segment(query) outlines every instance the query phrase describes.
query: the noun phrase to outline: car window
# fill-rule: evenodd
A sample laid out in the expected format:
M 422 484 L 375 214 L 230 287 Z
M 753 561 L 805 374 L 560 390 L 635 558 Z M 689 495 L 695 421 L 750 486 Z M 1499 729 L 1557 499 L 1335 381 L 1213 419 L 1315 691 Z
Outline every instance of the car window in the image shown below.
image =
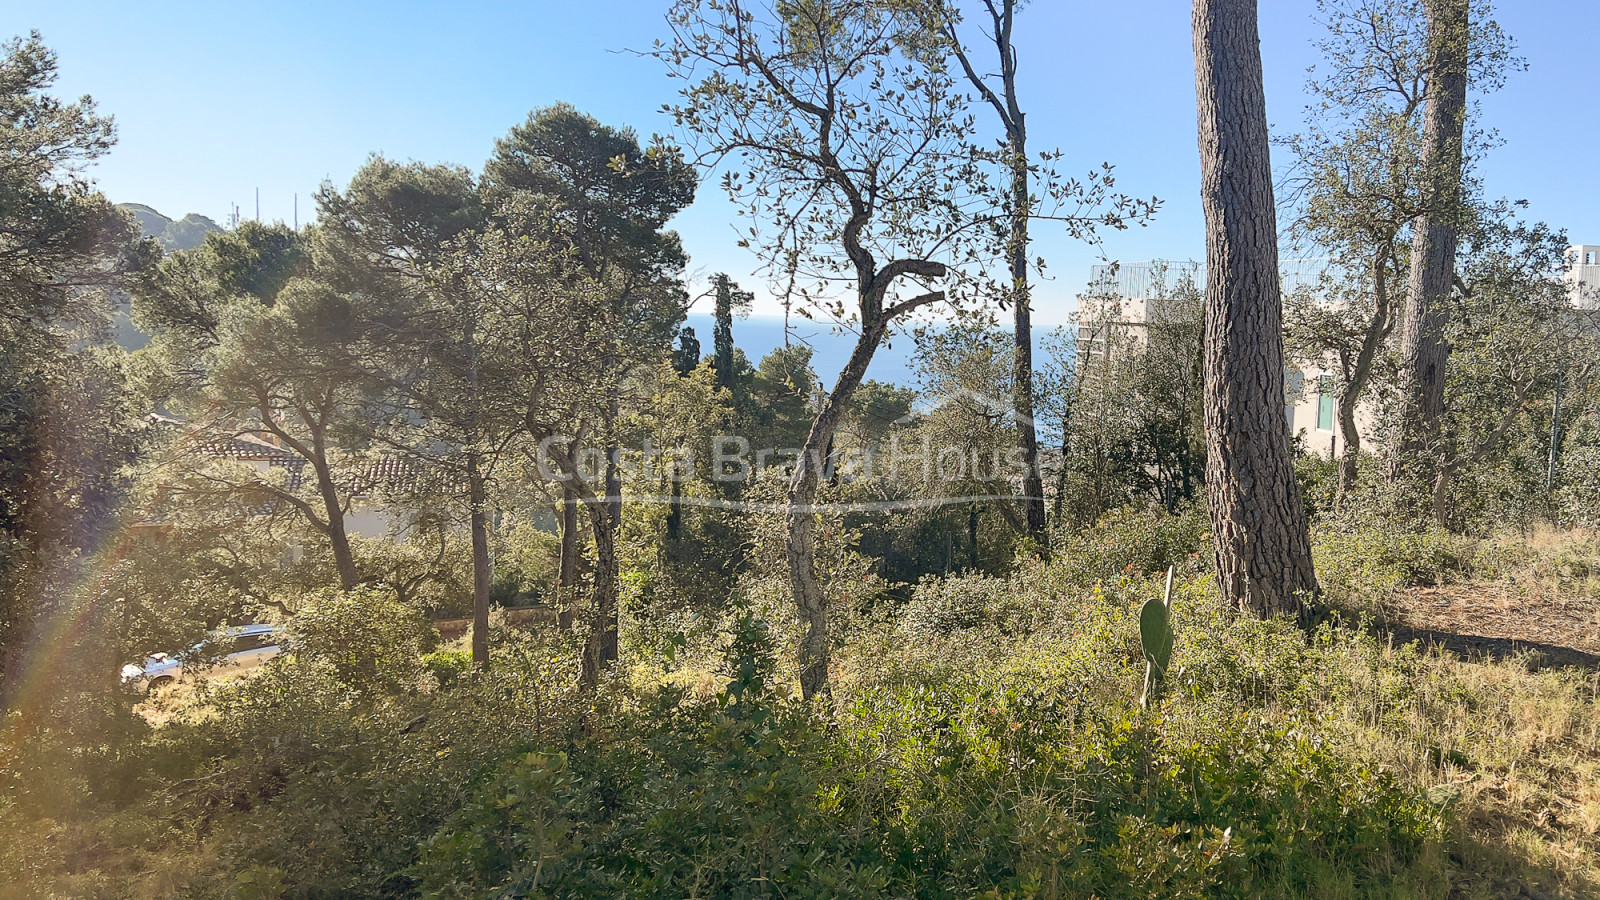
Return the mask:
M 231 641 L 227 653 L 240 653 L 276 645 L 278 641 L 274 634 L 263 634 L 261 635 L 250 635 L 237 637 Z

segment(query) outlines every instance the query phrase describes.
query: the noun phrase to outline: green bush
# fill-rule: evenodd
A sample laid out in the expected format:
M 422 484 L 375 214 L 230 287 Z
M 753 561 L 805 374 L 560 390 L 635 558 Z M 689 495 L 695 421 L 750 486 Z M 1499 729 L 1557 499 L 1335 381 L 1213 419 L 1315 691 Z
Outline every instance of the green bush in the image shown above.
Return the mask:
M 472 670 L 472 660 L 470 652 L 461 650 L 439 650 L 422 656 L 420 661 L 423 668 L 439 687 L 448 688 L 467 675 Z
M 392 692 L 415 686 L 422 671 L 420 656 L 438 645 L 438 634 L 418 609 L 403 603 L 391 592 L 378 588 L 363 586 L 347 592 L 328 588 L 305 597 L 291 627 L 290 645 L 295 656 L 306 661 L 326 664 L 343 684 L 362 690 Z
M 1060 540 L 1053 555 L 1052 569 L 1068 582 L 1084 587 L 1125 575 L 1142 575 L 1164 571 L 1169 566 L 1196 560 L 1202 568 L 1210 565 L 1210 525 L 1203 509 L 1191 505 L 1175 516 L 1157 508 L 1145 509 L 1126 507 L 1109 513 L 1091 527 Z
M 1600 527 L 1600 447 L 1586 446 L 1567 452 L 1561 459 L 1562 478 L 1557 495 L 1562 520 L 1570 524 L 1591 527 Z
M 1350 530 L 1329 527 L 1313 530 L 1313 557 L 1320 585 L 1329 599 L 1336 603 L 1355 606 L 1384 602 L 1397 588 L 1420 585 L 1437 585 L 1471 573 L 1474 565 L 1474 543 L 1438 529 L 1418 531 L 1397 527 L 1373 527 Z
M 925 576 L 916 586 L 911 599 L 902 610 L 902 623 L 910 631 L 946 637 L 957 630 L 974 628 L 991 622 L 997 592 L 1006 588 L 1003 580 L 975 574 L 945 577 Z

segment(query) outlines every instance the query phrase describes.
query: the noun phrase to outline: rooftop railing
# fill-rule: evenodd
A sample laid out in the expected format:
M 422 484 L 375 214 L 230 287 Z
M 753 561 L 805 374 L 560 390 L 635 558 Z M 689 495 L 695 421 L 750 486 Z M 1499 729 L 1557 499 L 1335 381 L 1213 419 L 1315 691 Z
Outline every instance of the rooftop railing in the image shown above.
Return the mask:
M 1131 299 L 1148 299 L 1168 296 L 1180 286 L 1189 283 L 1203 289 L 1205 278 L 1205 264 L 1192 260 L 1148 260 L 1098 265 L 1092 266 L 1089 293 Z M 1327 257 L 1285 259 L 1280 261 L 1280 275 L 1285 293 L 1318 282 L 1331 265 Z

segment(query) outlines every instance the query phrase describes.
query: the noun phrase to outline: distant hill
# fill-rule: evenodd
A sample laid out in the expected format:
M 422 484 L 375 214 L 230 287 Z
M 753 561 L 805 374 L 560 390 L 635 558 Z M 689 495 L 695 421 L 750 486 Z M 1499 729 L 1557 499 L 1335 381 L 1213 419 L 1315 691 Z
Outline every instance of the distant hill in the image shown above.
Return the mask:
M 119 207 L 130 211 L 135 217 L 146 235 L 155 239 L 168 251 L 193 249 L 201 245 L 208 233 L 222 231 L 221 227 L 207 217 L 194 213 L 187 214 L 181 219 L 173 220 L 147 205 L 135 203 L 122 203 Z
M 153 238 L 168 252 L 193 249 L 200 246 L 208 233 L 223 231 L 214 221 L 204 216 L 191 213 L 178 220 L 173 220 L 147 205 L 136 203 L 122 203 L 117 206 L 132 213 L 146 236 Z M 119 291 L 114 294 L 111 318 L 111 341 L 129 351 L 140 349 L 148 343 L 150 337 L 135 326 L 132 320 L 131 299 L 126 293 Z

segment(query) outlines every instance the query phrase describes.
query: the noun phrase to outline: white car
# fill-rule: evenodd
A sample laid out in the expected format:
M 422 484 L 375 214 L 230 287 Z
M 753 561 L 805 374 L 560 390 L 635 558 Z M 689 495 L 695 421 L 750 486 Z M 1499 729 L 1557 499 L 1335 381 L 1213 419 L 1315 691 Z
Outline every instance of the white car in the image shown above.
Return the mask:
M 147 659 L 143 665 L 129 664 L 122 668 L 122 682 L 148 692 L 183 679 L 201 667 L 187 663 L 188 659 L 214 657 L 219 652 L 223 654 L 215 664 L 205 668 L 223 674 L 258 667 L 282 653 L 283 628 L 276 625 L 247 625 L 218 629 L 202 643 L 182 654 L 174 655 L 159 653 Z

